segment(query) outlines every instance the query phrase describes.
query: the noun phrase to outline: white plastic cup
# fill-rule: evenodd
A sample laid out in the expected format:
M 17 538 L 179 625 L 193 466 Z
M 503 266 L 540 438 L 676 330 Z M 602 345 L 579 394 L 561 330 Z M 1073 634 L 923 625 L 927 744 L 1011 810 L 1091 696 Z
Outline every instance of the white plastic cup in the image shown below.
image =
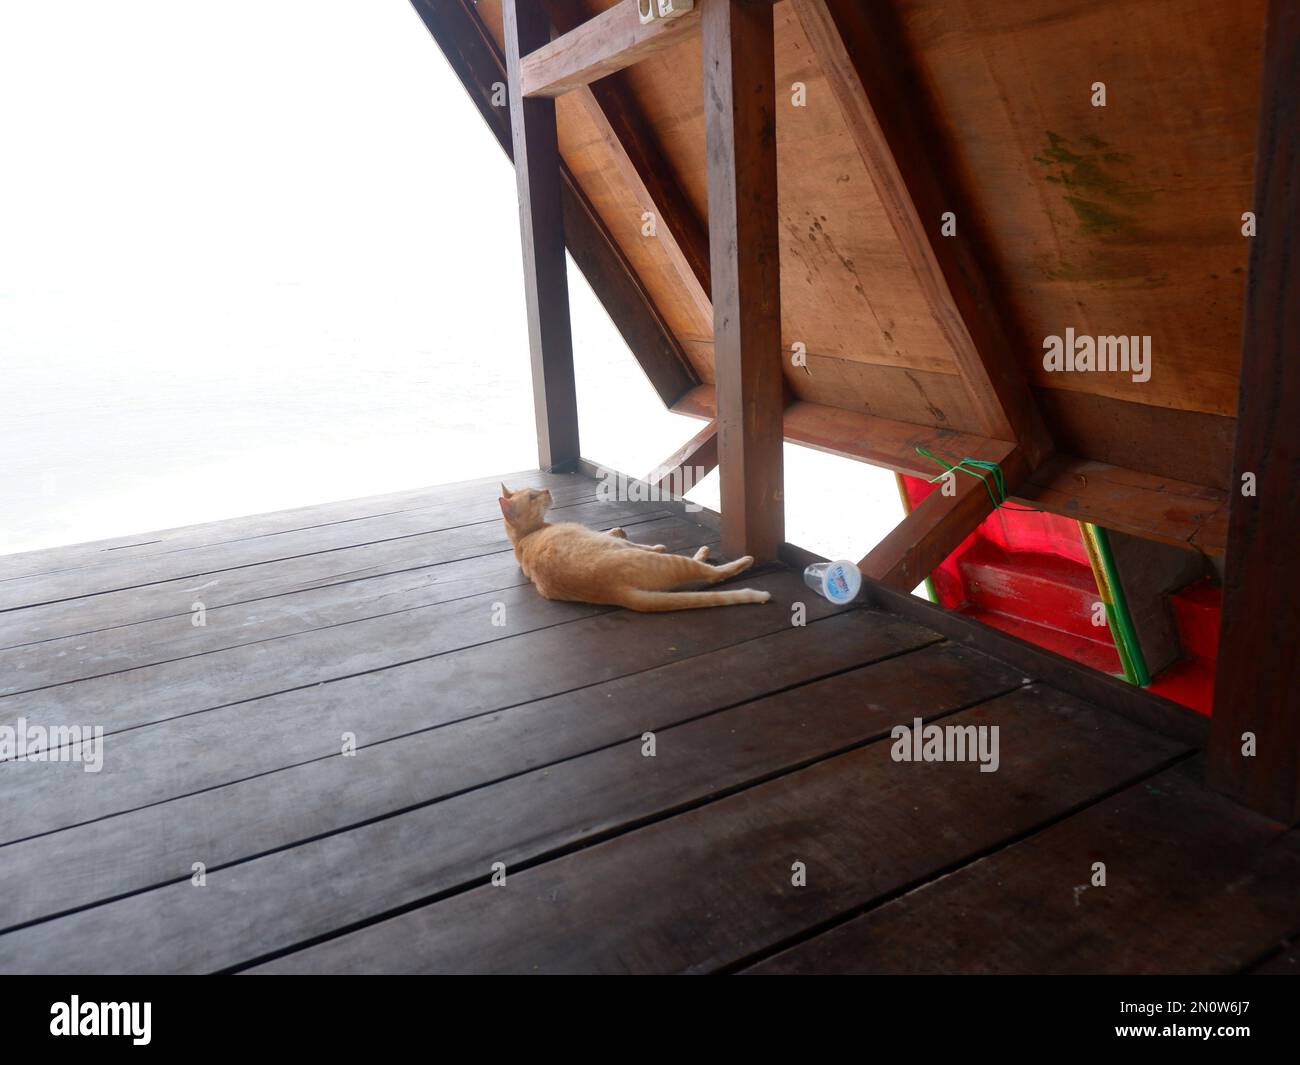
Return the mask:
M 861 587 L 861 574 L 854 562 L 843 560 L 810 564 L 804 571 L 804 580 L 808 586 L 831 602 L 837 605 L 846 605 L 854 601 L 858 595 Z

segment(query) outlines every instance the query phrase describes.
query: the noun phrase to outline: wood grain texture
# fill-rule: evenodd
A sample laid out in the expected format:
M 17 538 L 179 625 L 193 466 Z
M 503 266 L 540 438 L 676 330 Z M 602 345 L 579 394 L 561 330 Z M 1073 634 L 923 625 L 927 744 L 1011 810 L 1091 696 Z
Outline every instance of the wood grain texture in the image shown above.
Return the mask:
M 514 162 L 517 182 L 534 405 L 540 466 L 548 470 L 569 468 L 580 456 L 577 404 L 567 280 L 565 229 L 561 193 L 563 183 L 553 100 L 527 97 L 521 87 L 520 59 L 549 40 L 550 22 L 537 3 L 504 0 L 503 11 Z
M 180 878 L 187 854 L 201 853 L 211 869 L 533 773 L 533 786 L 566 771 L 565 761 L 621 744 L 636 747 L 645 731 L 659 732 L 777 692 L 915 651 L 940 641 L 932 632 L 900 619 L 854 611 L 597 684 L 376 742 L 372 735 L 353 761 L 335 755 L 296 763 L 201 791 L 195 787 L 214 778 L 208 765 L 150 803 L 140 801 L 147 793 L 134 782 L 150 776 L 164 744 L 134 742 L 132 736 L 114 744 L 102 783 L 69 774 L 62 788 L 30 796 L 42 809 L 43 825 L 62 824 L 68 827 L 8 845 L 0 877 L 0 929 Z M 88 823 L 72 819 L 106 789 L 135 791 L 131 801 L 117 804 L 118 813 Z M 978 655 L 942 650 L 921 660 L 950 682 L 959 670 L 984 663 Z M 214 743 L 200 757 L 213 766 L 224 756 L 225 744 Z M 53 888 L 46 877 L 58 870 L 74 871 Z M 896 664 L 876 675 L 881 682 L 899 674 Z M 969 682 L 967 690 L 984 691 L 984 680 Z M 252 816 L 256 810 L 275 810 L 273 818 Z M 850 691 L 841 683 L 826 690 Z
M 1226 544 L 1228 507 L 1226 491 L 1058 454 L 1022 482 L 1014 501 L 1068 517 L 1215 557 L 1222 557 Z
M 354 582 L 469 559 L 506 550 L 509 546 L 499 519 L 403 537 L 280 558 L 274 557 L 224 569 L 210 559 L 182 576 L 172 572 L 177 566 L 165 556 L 150 562 L 135 579 L 127 575 L 123 586 L 80 597 L 59 598 L 0 613 L 0 629 L 7 645 L 17 645 L 165 618 L 190 627 L 196 601 L 208 609 L 256 603 L 267 598 L 330 585 Z M 603 504 L 598 502 L 559 507 L 556 514 L 581 521 L 589 514 L 597 513 L 610 524 L 655 512 L 644 503 Z M 76 583 L 59 576 L 59 584 L 45 594 L 36 584 L 24 595 L 57 597 Z M 150 579 L 161 572 L 167 579 Z
M 890 741 L 878 742 L 515 876 L 505 891 L 485 886 L 285 958 L 271 970 L 302 972 L 385 969 L 406 972 L 699 972 L 730 968 L 772 945 L 883 895 L 893 894 L 977 855 L 989 845 L 1163 766 L 1179 749 L 1047 691 L 1025 689 L 950 717 L 951 723 L 999 723 L 1005 750 L 1019 752 L 995 774 L 981 774 L 972 763 L 901 763 L 890 760 Z M 1071 740 L 1104 729 L 1108 740 L 1081 751 Z M 589 921 L 605 930 L 599 938 L 573 935 L 571 929 Z M 792 862 L 806 864 L 807 886 L 792 886 Z M 635 883 L 637 903 L 629 907 L 627 893 Z
M 913 686 L 881 682 L 898 676 L 905 658 L 885 660 L 879 679 L 870 666 L 815 682 L 829 694 L 812 705 L 801 687 L 660 731 L 661 752 L 654 760 L 643 757 L 639 735 L 561 764 L 536 770 L 217 871 L 203 894 L 184 881 L 0 936 L 0 971 L 11 971 L 26 957 L 34 970 L 151 970 L 198 972 L 225 969 L 304 942 L 366 916 L 377 916 L 436 894 L 484 882 L 495 860 L 512 868 L 701 803 L 878 737 L 893 717 L 917 706 L 954 709 L 1006 688 L 1007 676 L 975 668 L 965 652 L 951 658 L 930 658 L 934 678 Z M 861 697 L 882 687 L 888 692 L 868 714 L 860 709 Z M 138 920 L 145 911 L 156 915 L 146 928 Z M 642 721 L 651 712 L 642 697 Z
M 1053 447 L 1014 354 L 987 281 L 964 232 L 948 237 L 939 232 L 944 213 L 952 210 L 953 198 L 942 186 L 926 130 L 928 120 L 914 97 L 906 96 L 902 55 L 885 40 L 860 3 L 835 0 L 791 0 L 844 114 L 846 123 L 932 314 L 952 351 L 983 435 L 1019 443 L 1028 469 L 1036 467 Z
M 638 16 L 636 0 L 620 0 L 607 10 L 532 50 L 521 65 L 521 80 L 525 96 L 555 97 L 608 76 L 678 42 L 682 37 L 700 30 L 700 6 L 677 18 L 669 20 L 658 19 L 642 25 Z
M 985 280 L 996 295 L 1012 351 L 1062 452 L 1078 458 L 1219 489 L 1227 487 L 1235 412 L 1241 300 L 1249 242 L 1241 234 L 1241 214 L 1249 205 L 1265 0 L 1226 6 L 1195 0 L 1110 0 L 1082 7 L 1071 0 L 1045 0 L 1034 8 L 915 0 L 905 5 L 865 4 L 874 29 L 911 73 L 906 92 L 937 126 L 927 143 L 954 201 L 958 237 L 978 247 Z M 801 342 L 814 357 L 813 376 L 785 371 L 798 398 L 891 418 L 984 434 L 963 394 L 953 401 L 957 365 L 874 187 L 827 77 L 791 2 L 775 5 L 783 350 Z M 672 328 L 701 383 L 714 382 L 712 337 L 660 243 L 641 238 L 631 191 L 593 127 L 561 97 L 561 139 L 567 159 Z M 698 218 L 708 213 L 699 39 L 693 36 L 623 71 L 619 77 Z M 1042 340 L 1068 327 L 1089 335 L 1151 335 L 1154 374 L 1143 384 L 1121 374 L 1051 374 L 1042 370 Z M 1109 85 L 1109 106 L 1092 107 L 1089 87 L 1099 79 Z M 610 0 L 571 0 L 586 17 L 610 8 Z M 497 16 L 495 0 L 478 5 L 489 27 Z M 871 374 L 839 373 L 843 363 L 866 367 Z M 806 89 L 806 107 L 792 102 L 796 84 Z
M 899 6 L 873 0 L 865 5 L 915 64 L 915 91 L 941 119 L 946 174 L 968 202 L 958 228 L 977 229 L 990 254 L 990 279 L 1009 306 L 1019 358 L 1034 385 L 1080 391 L 1137 404 L 1234 417 L 1243 287 L 1249 242 L 1241 233 L 1243 211 L 1252 210 L 1252 165 L 1267 0 L 1222 4 L 1197 0 L 1039 0 L 1031 5 L 915 0 Z M 1043 338 L 1072 326 L 1081 335 L 1139 334 L 1152 337 L 1152 377 L 1145 384 L 1118 373 L 1049 373 L 1042 368 Z M 1058 441 L 1062 451 L 1131 467 L 1092 449 Z M 1111 427 L 1101 422 L 1084 428 L 1087 445 L 1105 444 Z M 1106 106 L 1093 106 L 1094 84 L 1106 85 Z M 1226 448 L 1217 456 L 1217 470 L 1226 476 L 1231 454 Z M 1217 482 L 1170 472 L 1189 481 Z
M 756 973 L 925 973 L 959 968 L 972 973 L 1095 974 L 1226 974 L 1238 972 L 1276 945 L 1276 928 L 1300 925 L 1300 897 L 1293 888 L 1300 871 L 1300 839 L 1294 832 L 1280 838 L 1275 825 L 1211 793 L 1182 765 L 1132 787 L 1066 821 L 782 953 L 750 970 Z M 1094 861 L 1106 864 L 1106 886 L 1092 885 Z
M 490 591 L 504 592 L 528 583 L 510 549 L 503 545 L 500 550 L 449 563 L 417 567 L 361 579 L 306 587 L 256 601 L 205 608 L 202 626 L 192 624 L 193 613 L 107 627 L 0 650 L 0 696 L 39 690 L 252 645 L 297 634 L 401 614 L 450 603 Z M 717 542 L 713 530 L 662 513 L 615 517 L 634 542 L 664 544 L 672 548 L 693 551 L 702 543 Z
M 702 30 L 715 347 L 715 368 L 723 550 L 735 556 L 747 554 L 761 560 L 774 559 L 784 538 L 784 493 L 782 411 L 785 405 L 780 346 L 780 261 L 778 227 L 773 22 L 770 4 L 727 0 L 705 0 Z
M 385 537 L 382 525 L 470 506 L 487 485 L 472 483 L 401 501 L 328 506 L 311 518 L 291 513 L 165 536 L 126 539 L 155 549 L 128 562 L 147 574 L 177 555 L 247 551 L 259 542 L 337 536 L 344 526 L 380 541 L 243 567 L 259 574 L 211 614 L 240 641 L 195 628 L 196 654 L 159 619 L 92 629 L 80 659 L 57 639 L 16 651 L 46 686 L 0 699 L 0 722 L 104 723 L 102 771 L 86 774 L 77 762 L 0 766 L 0 969 L 17 972 L 295 970 L 735 970 L 851 920 L 935 890 L 999 857 L 997 883 L 1018 885 L 989 902 L 988 929 L 1013 926 L 1031 903 L 1048 966 L 1069 955 L 1054 943 L 1055 883 L 1081 846 L 1114 847 L 1115 907 L 1091 916 L 1088 959 L 1113 970 L 1171 970 L 1215 954 L 1221 966 L 1287 971 L 1276 945 L 1294 938 L 1300 849 L 1259 842 L 1279 829 L 1211 795 L 1193 778 L 1182 791 L 1157 782 L 1161 813 L 1110 811 L 1112 796 L 1203 742 L 1205 718 L 868 580 L 876 609 L 837 610 L 780 565 L 747 574 L 744 583 L 773 592 L 766 607 L 646 615 L 539 599 L 500 563 L 506 551 L 459 528 Z M 971 762 L 901 764 L 890 757 L 892 727 L 918 718 L 1001 728 L 999 772 L 985 775 Z M 713 524 L 680 505 L 576 503 L 587 521 L 687 551 L 717 535 Z M 1215 906 L 1226 883 L 1240 908 L 1183 936 L 1179 906 L 1165 908 L 1135 933 L 1125 921 L 1164 896 Z M 1014 968 L 1040 956 L 997 948 L 952 957 L 937 944 L 928 957 L 936 969 Z M 166 587 L 125 578 L 128 587 L 53 604 L 93 612 Z M 1070 841 L 1055 859 L 1019 864 L 1023 845 L 1057 837 Z M 582 500 L 595 480 L 557 475 L 555 490 Z M 306 565 L 379 550 L 383 566 Z M 73 572 L 117 569 L 93 553 L 69 555 Z M 249 609 L 239 595 L 275 587 L 285 590 Z M 1041 676 L 1097 701 L 1092 707 L 1034 680 Z M 508 868 L 508 888 L 486 887 L 495 861 Z M 807 865 L 808 887 L 787 886 L 795 859 Z M 407 579 L 446 566 L 447 584 Z M 194 861 L 206 863 L 206 887 L 191 884 Z M 356 756 L 341 757 L 343 734 L 356 736 Z M 1140 889 L 1120 893 L 1118 865 Z M 656 736 L 656 756 L 642 755 L 647 732 Z M 159 653 L 182 658 L 134 668 Z M 508 625 L 489 624 L 499 604 Z
M 1209 762 L 1210 781 L 1247 804 L 1290 825 L 1300 821 L 1300 657 L 1294 650 L 1300 627 L 1300 571 L 1291 562 L 1300 538 L 1300 289 L 1300 83 L 1300 8 L 1283 0 L 1269 4 L 1264 77 L 1258 132 L 1254 205 L 1260 230 L 1252 244 L 1241 361 L 1241 379 L 1224 579 L 1224 592 Z M 1246 732 L 1254 735 L 1258 748 L 1252 757 L 1242 752 Z M 1254 480 L 1254 494 L 1246 494 L 1246 478 Z

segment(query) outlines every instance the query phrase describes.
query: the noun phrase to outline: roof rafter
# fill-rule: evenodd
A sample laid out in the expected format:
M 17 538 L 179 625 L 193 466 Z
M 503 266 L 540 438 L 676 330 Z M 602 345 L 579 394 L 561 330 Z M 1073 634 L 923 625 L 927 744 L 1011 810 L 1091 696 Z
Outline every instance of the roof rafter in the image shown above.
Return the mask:
M 852 0 L 792 0 L 794 9 L 820 61 L 847 125 L 936 321 L 952 349 L 984 436 L 1019 443 L 1026 460 L 1026 473 L 1053 451 L 1051 441 L 965 236 L 942 237 L 940 229 L 942 214 L 958 209 L 940 181 L 938 169 L 927 144 L 937 142 L 920 128 L 915 99 L 908 96 L 901 50 L 880 31 L 888 13 L 882 5 Z
M 639 19 L 637 0 L 622 0 L 618 4 L 578 25 L 527 56 L 521 66 L 521 86 L 525 96 L 558 96 L 623 69 L 697 31 L 700 25 L 700 9 L 696 8 L 675 19 L 659 19 L 643 24 Z
M 578 88 L 571 93 L 599 133 L 619 173 L 643 208 L 655 216 L 655 234 L 705 327 L 712 327 L 711 275 L 707 232 L 679 185 L 647 121 L 617 73 Z M 543 0 L 554 26 L 562 34 L 573 32 L 578 23 L 571 4 L 558 0 Z

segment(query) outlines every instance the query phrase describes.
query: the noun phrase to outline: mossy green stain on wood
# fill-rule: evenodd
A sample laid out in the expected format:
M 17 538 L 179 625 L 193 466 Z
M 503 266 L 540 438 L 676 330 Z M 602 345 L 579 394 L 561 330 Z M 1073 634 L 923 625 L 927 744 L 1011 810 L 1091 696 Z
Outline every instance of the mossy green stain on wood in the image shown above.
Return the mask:
M 1091 235 L 1127 235 L 1134 229 L 1134 218 L 1123 210 L 1135 208 L 1153 199 L 1151 191 L 1115 174 L 1113 168 L 1132 166 L 1132 155 L 1110 149 L 1110 145 L 1093 135 L 1084 137 L 1084 151 L 1074 150 L 1067 139 L 1051 131 L 1047 131 L 1048 147 L 1033 157 L 1042 166 L 1055 169 L 1045 179 L 1059 185 L 1066 191 L 1065 200 L 1077 218 L 1082 232 Z

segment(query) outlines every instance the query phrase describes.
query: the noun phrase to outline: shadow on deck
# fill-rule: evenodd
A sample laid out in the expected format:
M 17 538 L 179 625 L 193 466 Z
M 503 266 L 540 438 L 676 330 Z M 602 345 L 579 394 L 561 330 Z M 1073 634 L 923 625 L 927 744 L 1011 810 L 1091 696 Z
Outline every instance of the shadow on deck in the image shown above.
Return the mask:
M 834 610 L 781 566 L 744 578 L 774 593 L 771 604 L 653 615 L 541 600 L 525 582 L 503 537 L 493 479 L 0 559 L 0 727 L 103 726 L 102 765 L 9 759 L 0 772 L 0 970 L 12 972 L 156 971 L 534 971 L 1217 972 L 1300 969 L 1292 939 L 1300 929 L 1300 838 L 1205 789 L 1194 743 L 1088 703 L 912 619 L 879 609 Z M 713 529 L 671 504 L 597 502 L 591 477 L 523 473 L 505 479 L 551 486 L 560 515 L 684 551 L 717 540 Z M 890 730 L 918 719 L 947 726 L 998 726 L 997 772 L 970 761 L 895 761 Z M 793 602 L 807 605 L 806 626 L 791 625 Z

